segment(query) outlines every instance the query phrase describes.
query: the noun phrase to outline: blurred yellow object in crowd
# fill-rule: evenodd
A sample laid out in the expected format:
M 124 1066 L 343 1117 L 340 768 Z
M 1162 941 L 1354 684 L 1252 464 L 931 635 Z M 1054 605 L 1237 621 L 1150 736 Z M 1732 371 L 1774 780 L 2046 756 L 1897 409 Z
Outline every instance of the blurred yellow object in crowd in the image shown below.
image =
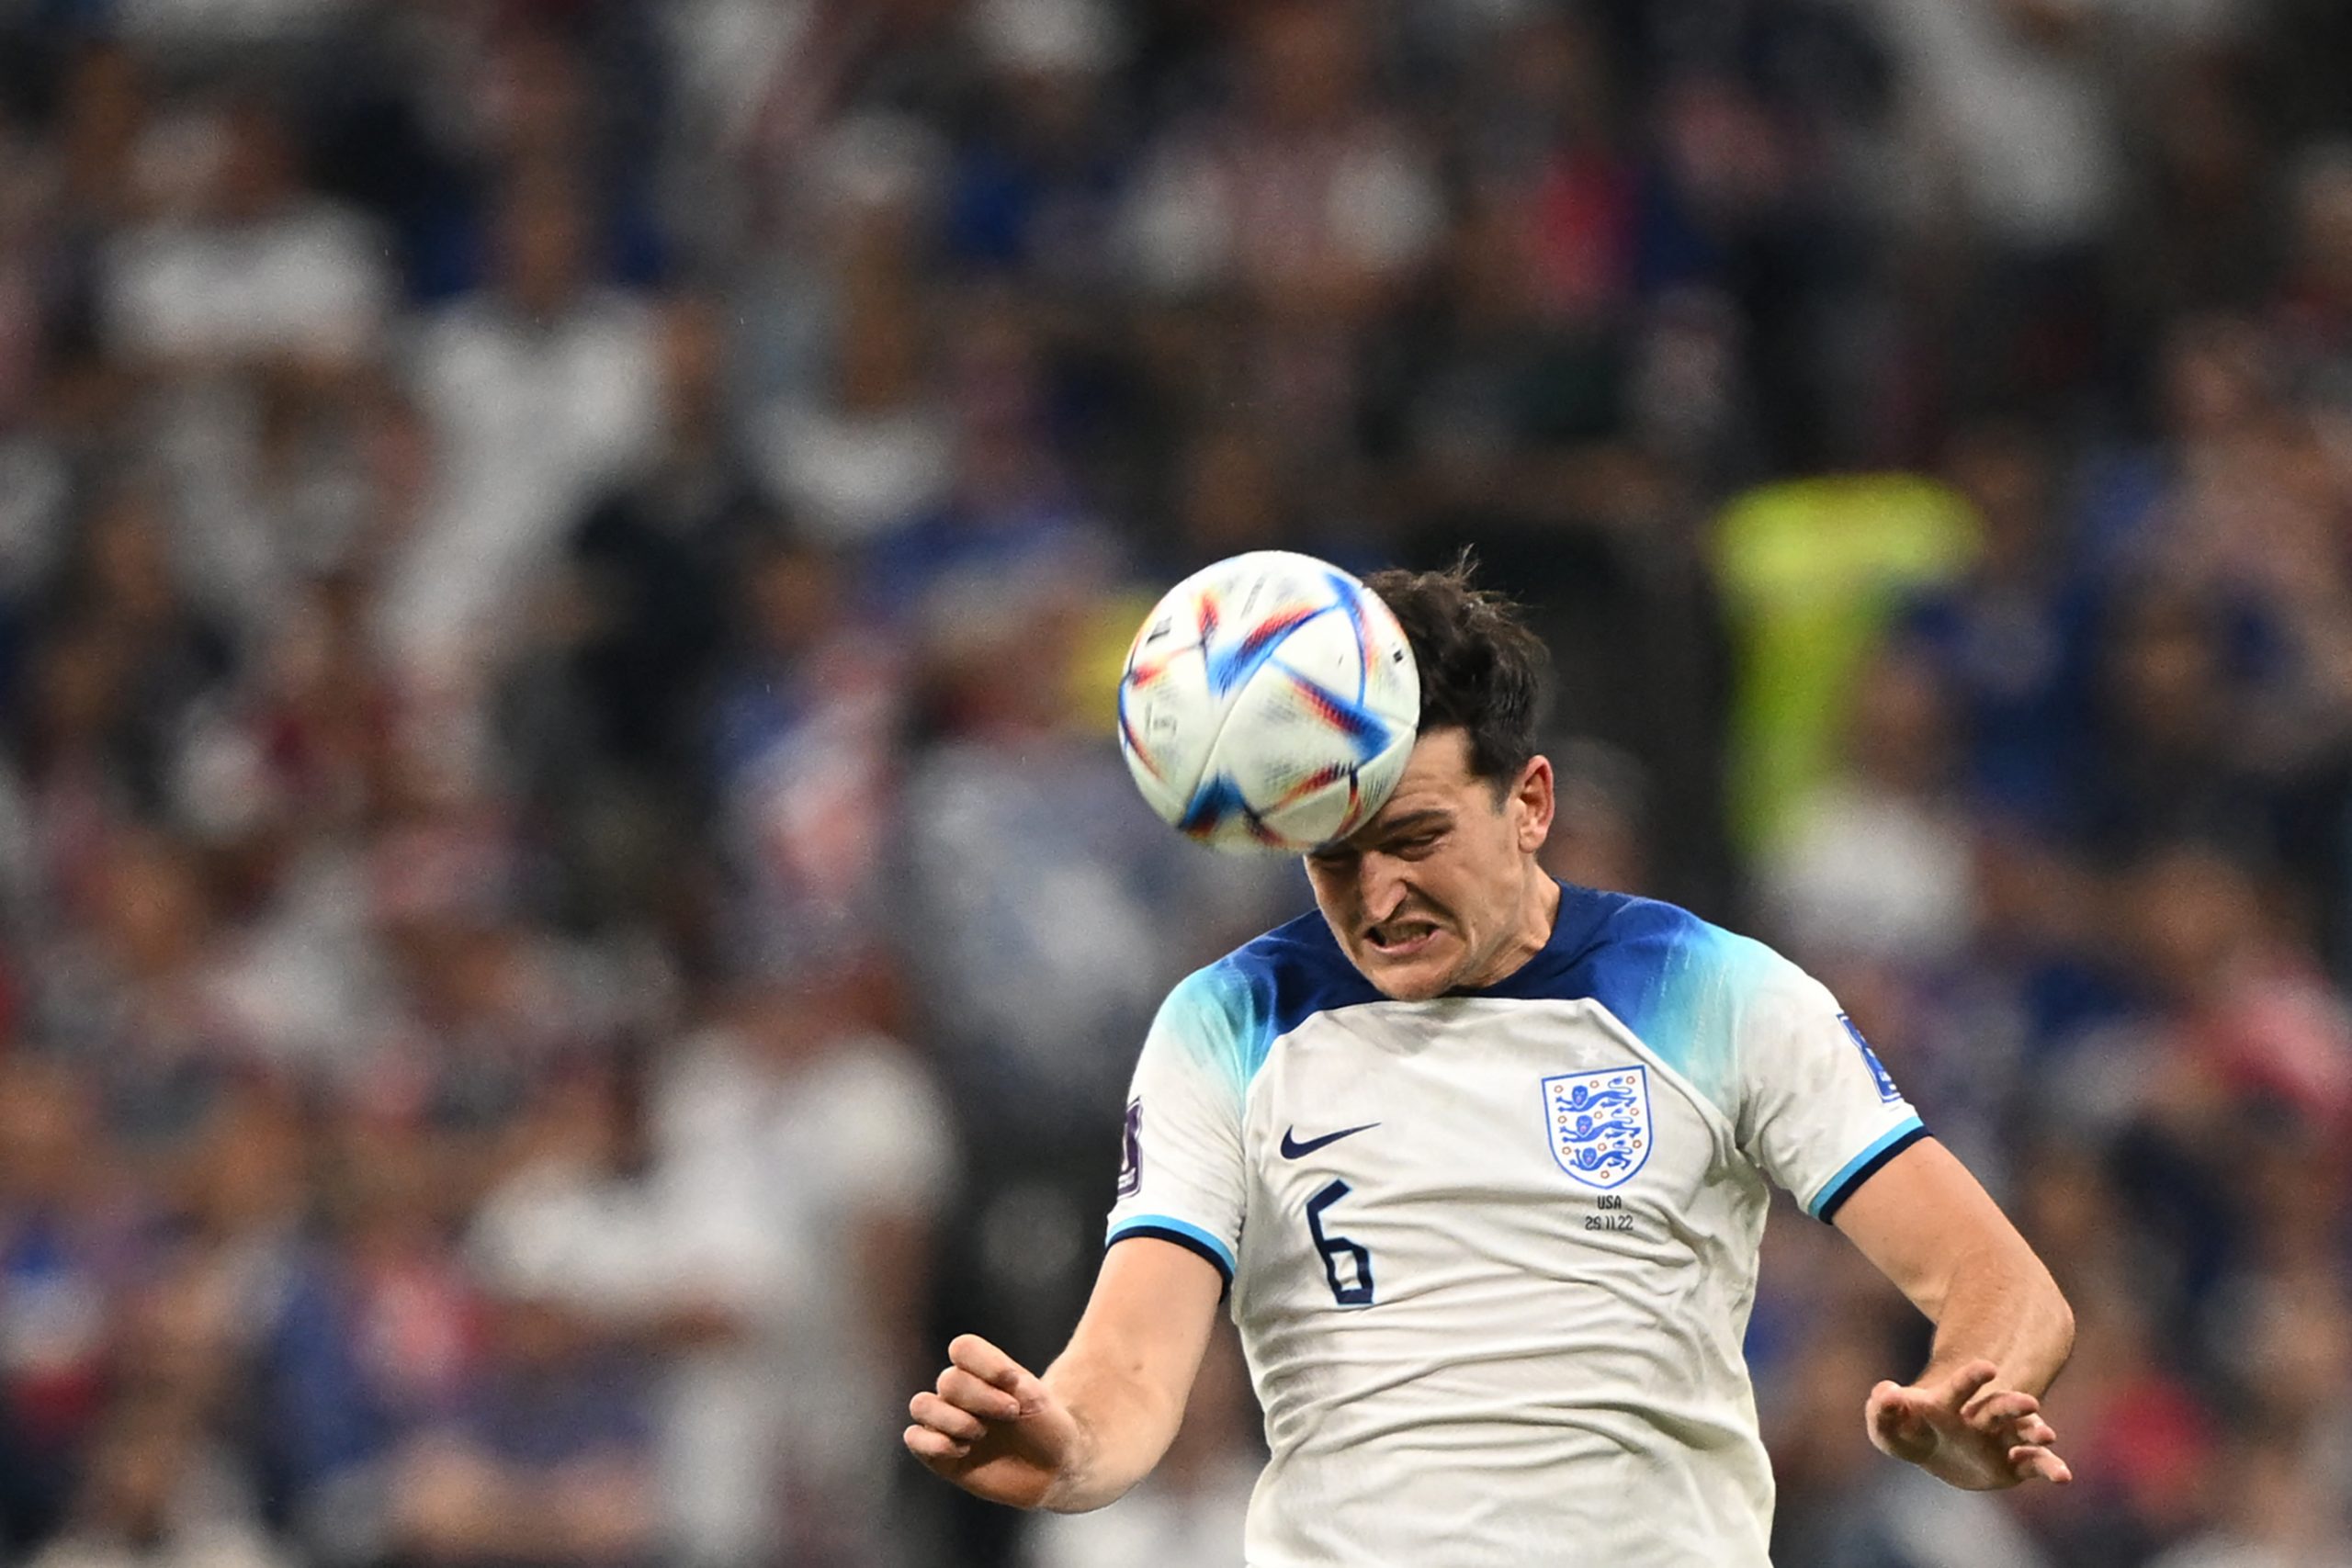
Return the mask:
M 1979 527 L 1964 498 L 1940 483 L 1906 472 L 1815 478 L 1757 487 L 1732 499 L 1720 517 L 1712 557 L 1736 657 L 1726 793 L 1732 829 L 1737 841 L 1750 852 L 1771 841 L 1790 809 L 1828 770 L 1853 681 L 1907 593 L 1958 578 L 1976 557 Z

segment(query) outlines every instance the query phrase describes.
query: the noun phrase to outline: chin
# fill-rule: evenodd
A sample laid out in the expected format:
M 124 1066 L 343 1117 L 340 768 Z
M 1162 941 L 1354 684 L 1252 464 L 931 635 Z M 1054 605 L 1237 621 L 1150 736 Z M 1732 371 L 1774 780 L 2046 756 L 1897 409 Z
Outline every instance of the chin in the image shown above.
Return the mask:
M 1433 999 L 1444 994 L 1452 987 L 1444 976 L 1423 978 L 1419 976 L 1394 978 L 1374 974 L 1371 977 L 1375 987 L 1388 999 L 1402 1002 L 1414 1002 Z
M 1392 1000 L 1415 1001 L 1431 999 L 1443 994 L 1458 983 L 1456 966 L 1451 955 L 1419 955 L 1408 960 L 1394 962 L 1384 960 L 1375 953 L 1363 953 L 1354 955 L 1357 967 L 1378 991 Z

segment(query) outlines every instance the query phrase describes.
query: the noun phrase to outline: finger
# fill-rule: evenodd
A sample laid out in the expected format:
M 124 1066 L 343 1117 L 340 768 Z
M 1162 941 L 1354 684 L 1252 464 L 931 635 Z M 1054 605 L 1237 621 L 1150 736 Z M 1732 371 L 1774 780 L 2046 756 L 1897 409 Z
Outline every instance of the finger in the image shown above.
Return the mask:
M 910 1403 L 910 1413 L 919 1424 L 965 1443 L 976 1442 L 987 1434 L 988 1427 L 984 1421 L 937 1394 L 926 1392 L 916 1394 Z
M 1949 1409 L 1961 1410 L 1981 1391 L 1998 1377 L 1998 1366 L 1988 1360 L 1980 1359 L 1962 1364 L 1950 1375 L 1941 1393 Z
M 2039 1404 L 2032 1395 L 2015 1390 L 1987 1389 L 1970 1400 L 1961 1410 L 1962 1420 L 1975 1430 L 1990 1433 L 2003 1424 L 2014 1422 L 2035 1416 L 2039 1410 Z
M 1872 1428 L 1891 1433 L 1917 1420 L 1908 1390 L 1891 1382 L 1882 1382 L 1872 1389 L 1866 1405 L 1867 1416 Z
M 1872 1390 L 1866 1409 L 1866 1418 L 1872 1442 L 1885 1452 L 1899 1457 L 1917 1452 L 1928 1440 L 1928 1430 L 1916 1402 L 1914 1392 L 1891 1382 L 1883 1382 Z
M 901 1438 L 910 1452 L 928 1464 L 939 1465 L 951 1463 L 967 1456 L 970 1450 L 969 1446 L 953 1439 L 944 1434 L 921 1425 L 907 1427 Z
M 2060 1456 L 2040 1445 L 2020 1445 L 2008 1450 L 2007 1458 L 2013 1472 L 2021 1480 L 2040 1478 L 2060 1485 L 2070 1483 L 2073 1478 L 2071 1469 Z
M 2039 1403 L 2035 1396 L 2026 1391 L 1992 1382 L 1985 1385 L 1960 1407 L 1962 1418 L 1968 1418 L 1973 1413 L 1991 1405 L 2001 1404 L 2015 1406 L 2024 1411 L 2039 1410 Z
M 1993 1416 L 1970 1423 L 1973 1429 L 1994 1440 L 2014 1444 L 2047 1447 L 2055 1442 L 2056 1433 L 2042 1416 L 2037 1412 Z
M 1018 1419 L 1022 1408 L 1020 1401 L 1014 1395 L 984 1382 L 973 1374 L 959 1368 L 950 1367 L 941 1373 L 936 1384 L 937 1394 L 949 1403 L 983 1418 L 1000 1421 Z
M 2041 1478 L 2062 1483 L 2072 1479 L 2071 1468 L 2052 1450 L 2041 1444 L 2021 1444 L 2011 1447 L 2006 1455 L 2013 1472 L 2021 1480 Z
M 1035 1382 L 1033 1375 L 1003 1351 L 978 1335 L 959 1335 L 949 1346 L 950 1363 L 985 1382 L 1019 1396 L 1026 1384 Z

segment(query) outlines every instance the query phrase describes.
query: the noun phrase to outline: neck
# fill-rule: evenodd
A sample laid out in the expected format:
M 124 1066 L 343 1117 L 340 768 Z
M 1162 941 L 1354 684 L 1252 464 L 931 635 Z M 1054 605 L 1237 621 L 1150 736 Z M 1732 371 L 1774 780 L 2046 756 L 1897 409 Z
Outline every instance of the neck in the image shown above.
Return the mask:
M 1548 943 L 1557 918 L 1562 894 L 1559 883 L 1540 869 L 1531 858 L 1522 870 L 1525 885 L 1521 901 L 1521 917 L 1510 934 L 1477 975 L 1463 983 L 1473 987 L 1495 985 L 1517 970 Z

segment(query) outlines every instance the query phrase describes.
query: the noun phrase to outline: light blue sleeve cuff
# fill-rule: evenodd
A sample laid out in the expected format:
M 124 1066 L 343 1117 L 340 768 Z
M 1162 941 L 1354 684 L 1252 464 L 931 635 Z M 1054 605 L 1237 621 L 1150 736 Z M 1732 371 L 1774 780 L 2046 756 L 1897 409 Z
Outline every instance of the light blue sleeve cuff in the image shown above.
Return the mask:
M 1233 1249 L 1215 1235 L 1188 1222 L 1167 1215 L 1145 1214 L 1126 1216 L 1113 1223 L 1105 1246 L 1134 1236 L 1150 1236 L 1172 1242 L 1198 1253 L 1216 1267 L 1229 1286 L 1237 1269 Z
M 1844 1201 L 1881 1168 L 1908 1146 L 1928 1135 L 1920 1118 L 1915 1113 L 1885 1132 L 1843 1166 L 1820 1190 L 1807 1210 L 1815 1218 L 1828 1223 Z

